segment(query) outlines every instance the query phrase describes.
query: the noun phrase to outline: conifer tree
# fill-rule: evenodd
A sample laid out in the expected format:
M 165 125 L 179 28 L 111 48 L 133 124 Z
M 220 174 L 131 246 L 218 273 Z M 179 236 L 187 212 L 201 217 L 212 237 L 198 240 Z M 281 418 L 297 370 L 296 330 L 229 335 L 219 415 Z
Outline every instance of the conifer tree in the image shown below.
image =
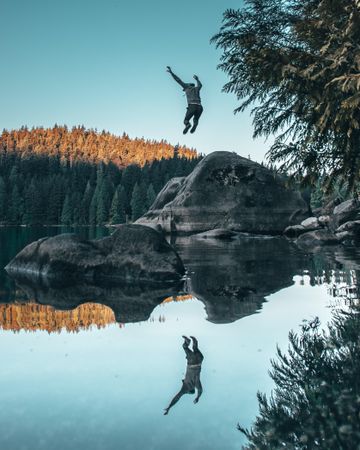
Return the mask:
M 268 154 L 270 161 L 279 163 L 282 170 L 301 175 L 308 183 L 314 183 L 322 174 L 330 188 L 332 179 L 340 178 L 347 183 L 349 190 L 356 191 L 360 176 L 360 84 L 359 80 L 360 38 L 360 22 L 359 1 L 349 0 L 260 0 L 247 0 L 241 10 L 226 10 L 220 32 L 212 39 L 223 52 L 219 67 L 228 74 L 229 80 L 224 87 L 224 91 L 234 93 L 241 102 L 235 112 L 241 112 L 253 104 L 254 136 L 277 136 Z
M 32 178 L 30 184 L 26 190 L 25 197 L 25 212 L 24 223 L 28 225 L 41 225 L 43 224 L 41 220 L 42 216 L 41 201 L 39 187 L 34 178 Z
M 146 200 L 144 196 L 143 190 L 141 188 L 138 183 L 136 183 L 133 190 L 131 201 L 132 216 L 132 221 L 135 221 L 140 217 L 146 212 Z
M 65 196 L 61 175 L 57 175 L 51 180 L 51 184 L 49 188 L 50 196 L 49 206 L 48 211 L 48 222 L 51 224 L 59 224 L 61 220 L 61 216 L 62 208 L 64 202 Z
M 93 226 L 95 226 L 97 223 L 97 214 L 98 194 L 98 190 L 97 187 L 94 191 L 90 204 L 89 211 L 89 224 Z
M 152 165 L 151 176 L 151 182 L 153 185 L 154 190 L 156 194 L 162 189 L 163 185 L 162 179 L 158 162 L 154 162 Z
M 85 225 L 89 224 L 89 214 L 90 206 L 94 191 L 94 190 L 88 180 L 85 190 L 81 204 L 80 224 Z
M 101 190 L 98 195 L 97 203 L 96 216 L 96 222 L 98 225 L 102 225 L 106 223 L 107 218 L 107 214 L 106 207 L 103 196 L 101 194 Z
M 244 446 L 244 450 L 270 449 L 297 449 L 301 450 L 316 449 L 323 450 L 354 449 L 358 446 L 360 433 L 359 408 L 360 386 L 359 378 L 360 358 L 360 342 L 359 338 L 360 320 L 359 306 L 353 305 L 350 310 L 336 312 L 327 332 L 321 329 L 318 318 L 303 324 L 301 333 L 289 332 L 289 350 L 284 354 L 278 347 L 276 360 L 272 360 L 272 368 L 270 375 L 274 383 L 274 389 L 269 399 L 265 394 L 258 393 L 259 413 L 252 428 L 248 430 L 241 426 L 238 427 L 248 439 L 248 443 Z
M 122 176 L 122 182 L 121 182 L 127 194 L 131 191 L 132 191 L 134 186 L 136 182 L 138 182 L 140 177 L 141 171 L 140 167 L 134 164 L 132 164 L 125 168 L 125 169 Z
M 17 162 L 16 161 L 12 168 L 10 173 L 9 180 L 10 184 L 12 188 L 18 183 L 19 174 L 19 170 Z
M 4 222 L 5 221 L 6 201 L 6 187 L 4 179 L 1 175 L 0 177 L 0 223 Z
M 154 202 L 156 198 L 156 195 L 152 184 L 150 184 L 147 190 L 147 196 L 146 194 L 147 200 L 146 209 L 149 209 Z
M 70 203 L 72 206 L 72 224 L 77 225 L 81 224 L 82 220 L 81 215 L 82 212 L 81 207 L 82 197 L 80 193 L 81 192 L 76 191 L 71 195 L 71 199 Z
M 8 219 L 12 224 L 20 224 L 21 222 L 23 210 L 22 205 L 22 201 L 17 185 L 15 184 L 12 190 L 11 196 L 11 200 L 9 204 Z
M 120 184 L 115 192 L 112 202 L 110 212 L 110 218 L 111 224 L 120 224 L 126 222 L 126 214 L 125 210 L 126 206 L 126 194 L 124 189 Z
M 30 184 L 27 184 L 25 191 L 24 197 L 25 197 L 24 211 L 23 220 L 23 224 L 28 225 L 32 225 L 33 223 L 33 209 L 32 198 L 33 200 L 35 194 L 33 185 L 31 180 Z
M 68 226 L 72 224 L 72 207 L 69 194 L 66 194 L 62 210 L 61 217 L 61 224 L 64 225 Z

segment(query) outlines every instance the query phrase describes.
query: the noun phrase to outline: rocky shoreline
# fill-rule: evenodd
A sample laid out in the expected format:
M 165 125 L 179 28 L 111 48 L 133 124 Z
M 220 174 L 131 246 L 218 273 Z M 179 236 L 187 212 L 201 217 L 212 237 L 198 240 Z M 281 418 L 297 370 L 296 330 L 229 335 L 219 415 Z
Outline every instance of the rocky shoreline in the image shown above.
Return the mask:
M 360 202 L 355 198 L 336 205 L 330 204 L 312 214 L 308 203 L 299 190 L 289 187 L 285 179 L 266 167 L 230 152 L 214 152 L 203 159 L 189 176 L 171 179 L 157 197 L 147 213 L 134 224 L 117 226 L 112 235 L 98 240 L 85 240 L 73 234 L 64 234 L 49 238 L 43 238 L 26 246 L 5 268 L 15 278 L 29 279 L 35 282 L 61 286 L 88 283 L 96 285 L 103 283 L 160 285 L 179 282 L 185 274 L 185 267 L 174 247 L 167 242 L 165 235 L 173 237 L 189 234 L 198 240 L 227 240 L 257 238 L 265 239 L 271 236 L 285 236 L 301 247 L 309 248 L 327 245 L 355 244 L 360 236 Z
M 288 226 L 284 231 L 284 235 L 290 238 L 296 239 L 297 245 L 314 246 L 345 244 L 356 244 L 360 237 L 360 204 L 358 199 L 350 199 L 335 206 L 328 205 L 321 209 L 315 211 L 316 215 L 308 218 L 296 225 Z

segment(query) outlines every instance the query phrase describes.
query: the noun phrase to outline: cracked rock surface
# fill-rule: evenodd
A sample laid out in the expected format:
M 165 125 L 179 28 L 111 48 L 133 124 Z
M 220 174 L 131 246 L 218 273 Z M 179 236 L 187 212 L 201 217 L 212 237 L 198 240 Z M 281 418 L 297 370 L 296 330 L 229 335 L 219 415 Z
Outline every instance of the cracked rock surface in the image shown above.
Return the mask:
M 216 229 L 226 229 L 239 232 L 245 232 L 257 234 L 281 234 L 287 226 L 300 222 L 308 217 L 308 206 L 299 192 L 288 187 L 284 179 L 262 165 L 231 152 L 215 152 L 206 156 L 195 168 L 189 176 L 170 180 L 157 197 L 153 205 L 145 215 L 138 219 L 137 223 L 154 227 L 160 227 L 167 233 L 174 232 L 178 234 L 194 234 Z

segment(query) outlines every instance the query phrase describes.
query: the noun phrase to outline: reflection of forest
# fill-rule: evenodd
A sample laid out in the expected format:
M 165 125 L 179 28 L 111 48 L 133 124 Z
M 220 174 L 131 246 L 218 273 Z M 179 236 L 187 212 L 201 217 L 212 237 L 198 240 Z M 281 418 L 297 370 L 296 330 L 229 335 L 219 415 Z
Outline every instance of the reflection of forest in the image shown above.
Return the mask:
M 0 304 L 0 329 L 17 332 L 21 330 L 30 331 L 43 330 L 52 333 L 64 330 L 68 332 L 78 332 L 82 330 L 86 330 L 94 326 L 99 329 L 104 328 L 108 325 L 116 323 L 115 314 L 111 308 L 101 304 L 91 303 L 85 303 L 72 310 L 57 310 L 50 306 L 30 302 L 23 304 L 19 303 L 7 304 Z M 194 297 L 190 295 L 184 295 L 182 296 L 171 296 L 165 299 L 162 303 L 167 303 L 175 301 L 185 301 Z M 165 316 L 159 316 L 159 322 L 165 322 Z M 156 321 L 152 316 L 149 321 Z M 125 325 L 119 323 L 120 328 Z
M 194 298 L 193 295 L 186 294 L 188 295 L 179 295 L 167 297 L 167 298 L 163 300 L 162 304 L 164 304 L 172 302 L 184 301 L 189 300 Z
M 30 302 L 23 304 L 18 303 L 6 304 L 0 304 L 0 329 L 5 330 L 11 330 L 16 332 L 21 330 L 30 331 L 43 330 L 49 333 L 59 333 L 63 330 L 76 333 L 82 330 L 87 330 L 93 326 L 99 329 L 116 322 L 113 310 L 107 306 L 96 303 L 85 303 L 69 311 L 57 310 L 50 306 Z M 179 295 L 166 298 L 163 303 L 183 301 L 193 298 L 191 295 Z M 165 317 L 160 315 L 159 322 L 165 322 Z M 125 325 L 119 323 L 120 328 Z M 154 317 L 149 319 L 154 322 Z
M 11 330 L 16 332 L 22 330 L 29 331 L 44 330 L 50 333 L 65 330 L 68 332 L 77 332 L 88 329 L 94 325 L 99 329 L 116 322 L 114 313 L 111 308 L 104 305 L 92 303 L 83 304 L 71 311 L 57 310 L 49 306 L 34 303 L 18 304 L 14 304 L 0 304 L 0 329 L 7 330 Z M 124 325 L 119 324 L 121 328 Z

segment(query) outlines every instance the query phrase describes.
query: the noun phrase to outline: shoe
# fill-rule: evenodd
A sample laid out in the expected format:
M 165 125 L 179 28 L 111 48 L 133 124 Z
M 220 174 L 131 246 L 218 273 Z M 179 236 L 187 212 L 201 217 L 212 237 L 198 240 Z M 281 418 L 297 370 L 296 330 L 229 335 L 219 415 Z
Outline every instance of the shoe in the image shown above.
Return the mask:
M 185 342 L 188 346 L 191 342 L 191 341 L 188 337 L 184 336 L 182 336 L 185 341 Z
M 198 340 L 193 336 L 190 336 L 190 337 L 192 340 L 194 344 L 198 344 Z
M 190 133 L 194 133 L 197 127 L 197 125 L 193 125 L 193 126 L 190 131 Z
M 190 128 L 191 126 L 191 125 L 189 122 L 185 127 L 183 131 L 183 134 L 186 134 Z

